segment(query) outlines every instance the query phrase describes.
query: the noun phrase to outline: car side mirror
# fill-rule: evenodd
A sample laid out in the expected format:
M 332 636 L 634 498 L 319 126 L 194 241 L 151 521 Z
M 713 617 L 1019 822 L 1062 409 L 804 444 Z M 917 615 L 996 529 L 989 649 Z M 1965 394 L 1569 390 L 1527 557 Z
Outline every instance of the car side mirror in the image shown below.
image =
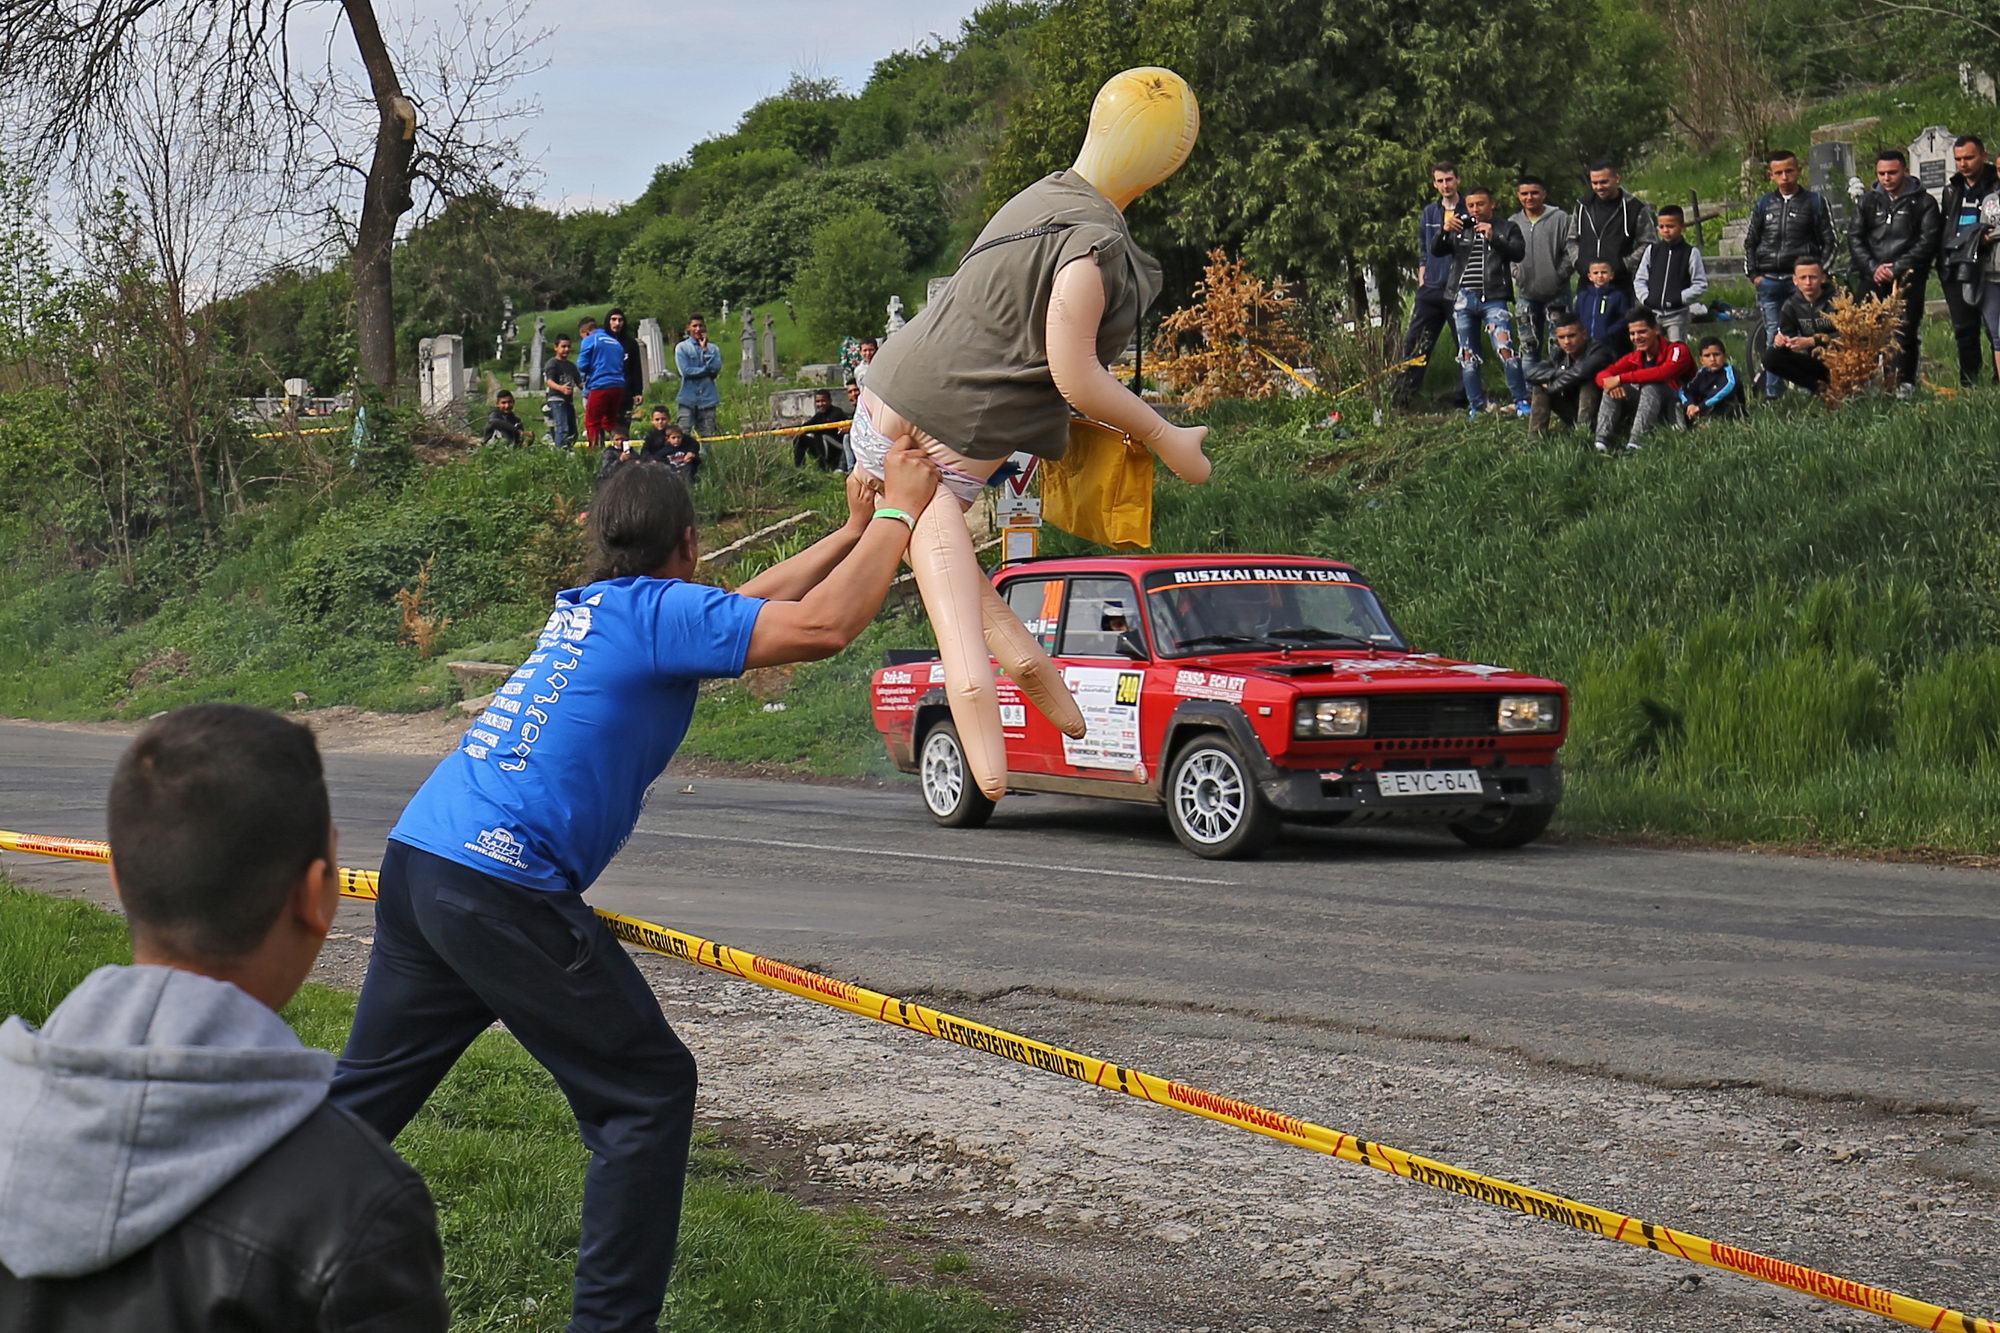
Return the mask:
M 1150 655 L 1142 639 L 1136 630 L 1128 629 L 1119 634 L 1116 644 L 1118 654 L 1129 659 L 1137 661 L 1150 661 Z

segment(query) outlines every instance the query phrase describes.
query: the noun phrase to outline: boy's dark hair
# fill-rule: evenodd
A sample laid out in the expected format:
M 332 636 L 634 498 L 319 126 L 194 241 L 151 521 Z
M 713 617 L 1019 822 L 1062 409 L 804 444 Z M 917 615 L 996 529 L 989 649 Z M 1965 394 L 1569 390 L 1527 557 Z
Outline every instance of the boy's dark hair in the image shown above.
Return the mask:
M 605 319 L 607 324 L 610 319 L 614 317 L 625 317 L 625 311 L 620 307 L 614 307 L 607 311 Z
M 678 473 L 656 462 L 642 461 L 617 468 L 599 484 L 590 508 L 590 526 L 599 556 L 594 580 L 653 575 L 678 552 L 694 522 L 693 504 L 686 483 Z
M 1618 174 L 1618 167 L 1612 160 L 1601 158 L 1590 162 L 1587 167 L 1587 173 L 1592 174 L 1602 171 Z
M 833 391 L 829 388 L 816 388 L 813 392 L 815 399 L 825 397 L 830 401 Z
M 1786 149 L 1773 149 L 1766 154 L 1767 165 L 1773 165 L 1788 160 L 1797 161 L 1797 155 L 1794 151 Z
M 1685 222 L 1685 212 L 1681 206 L 1672 204 L 1661 206 L 1657 211 L 1656 218 L 1666 218 L 1671 217 Z
M 1803 267 L 1816 267 L 1826 271 L 1827 266 L 1819 258 L 1812 256 L 1802 256 L 1794 260 L 1793 268 L 1794 272 Z
M 1722 338 L 1712 336 L 1702 339 L 1697 350 L 1703 353 L 1712 347 L 1721 350 L 1727 355 L 1727 348 Z
M 580 319 L 578 325 L 578 333 L 581 335 L 597 328 L 599 323 L 593 318 L 587 316 Z
M 1484 196 L 1490 199 L 1494 197 L 1491 187 L 1480 185 L 1468 188 L 1462 192 L 1462 198 L 1469 202 L 1474 197 Z
M 1908 163 L 1907 153 L 1901 149 L 1890 147 L 1884 147 L 1877 150 L 1874 159 L 1878 163 L 1882 161 L 1894 161 L 1906 167 Z
M 1571 327 L 1584 327 L 1584 322 L 1580 315 L 1573 312 L 1566 312 L 1556 316 L 1552 321 L 1551 328 L 1555 331 Z
M 112 779 L 107 804 L 109 839 L 119 892 L 131 930 L 178 954 L 217 961 L 238 958 L 254 950 L 270 932 L 299 877 L 313 861 L 327 855 L 331 822 L 322 764 L 312 732 L 269 711 L 228 704 L 206 704 L 175 710 L 148 726 L 121 757 Z
M 866 346 L 871 345 L 876 346 L 879 351 L 880 344 L 878 339 L 872 336 L 868 336 L 860 339 L 857 346 Z
M 1526 186 L 1538 186 L 1544 189 L 1548 189 L 1547 182 L 1538 176 L 1532 175 L 1522 175 L 1517 180 L 1516 185 L 1517 189 Z
M 502 401 L 512 401 L 515 395 L 509 390 L 501 389 L 495 395 L 495 401 L 496 405 Z
M 1625 323 L 1628 327 L 1635 324 L 1642 324 L 1656 329 L 1659 327 L 1656 315 L 1650 310 L 1640 307 L 1634 309 L 1626 318 Z
M 1978 135 L 1967 134 L 1958 137 L 1954 142 L 1954 148 L 1970 146 L 1976 147 L 1982 152 L 1986 151 L 1986 146 Z
M 1459 170 L 1458 164 L 1454 160 L 1440 159 L 1433 163 L 1430 170 L 1431 174 L 1446 173 L 1457 175 Z
M 689 323 L 700 322 L 705 325 L 707 321 L 704 313 L 697 311 L 690 314 L 687 321 Z

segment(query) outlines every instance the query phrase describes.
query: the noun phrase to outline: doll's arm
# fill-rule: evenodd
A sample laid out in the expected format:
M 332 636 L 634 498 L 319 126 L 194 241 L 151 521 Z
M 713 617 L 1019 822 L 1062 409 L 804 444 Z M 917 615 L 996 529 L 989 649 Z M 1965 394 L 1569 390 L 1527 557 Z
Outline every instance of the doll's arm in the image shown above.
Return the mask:
M 1045 330 L 1049 367 L 1056 387 L 1066 401 L 1083 414 L 1122 430 L 1146 446 L 1182 479 L 1192 483 L 1205 482 L 1213 468 L 1200 449 L 1208 428 L 1174 426 L 1115 378 L 1097 358 L 1096 342 L 1105 307 L 1105 291 L 1098 263 L 1086 256 L 1073 260 L 1058 271 L 1053 286 Z

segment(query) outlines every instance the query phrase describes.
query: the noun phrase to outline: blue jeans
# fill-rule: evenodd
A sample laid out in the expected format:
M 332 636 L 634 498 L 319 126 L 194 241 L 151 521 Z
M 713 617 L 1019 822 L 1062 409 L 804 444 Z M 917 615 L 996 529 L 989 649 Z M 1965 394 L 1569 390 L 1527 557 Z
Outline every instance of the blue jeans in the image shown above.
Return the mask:
M 1508 302 L 1489 300 L 1477 293 L 1460 290 L 1453 311 L 1453 324 L 1458 343 L 1462 383 L 1469 407 L 1476 410 L 1486 407 L 1487 398 L 1481 378 L 1482 359 L 1479 349 L 1479 331 L 1482 324 L 1501 366 L 1509 390 L 1515 403 L 1528 401 L 1525 373 L 1516 349 L 1513 317 Z
M 1757 301 L 1768 340 L 1778 334 L 1780 314 L 1783 305 L 1797 291 L 1790 277 L 1766 276 L 1756 287 Z M 1786 382 L 1782 377 L 1767 371 L 1764 376 L 1764 389 L 1766 397 L 1775 398 L 1782 393 Z
M 392 1142 L 463 1052 L 497 1017 L 555 1080 L 570 1104 L 591 1157 L 585 1180 L 570 1333 L 635 1333 L 656 1328 L 676 1250 L 697 1077 L 694 1060 L 668 1024 L 653 993 L 629 955 L 578 894 L 524 888 L 392 840 L 383 857 L 374 944 L 348 1044 L 337 1066 L 329 1097 Z
M 552 394 L 548 400 L 550 411 L 552 443 L 558 448 L 568 448 L 576 436 L 575 404 L 569 398 Z

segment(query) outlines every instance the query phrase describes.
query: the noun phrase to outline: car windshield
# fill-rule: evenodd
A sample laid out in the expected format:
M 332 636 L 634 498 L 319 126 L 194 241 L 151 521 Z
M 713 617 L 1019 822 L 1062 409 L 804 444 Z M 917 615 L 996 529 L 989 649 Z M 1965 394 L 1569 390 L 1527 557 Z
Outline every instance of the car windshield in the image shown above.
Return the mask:
M 1159 572 L 1146 577 L 1147 602 L 1160 656 L 1173 657 L 1219 651 L 1252 651 L 1271 648 L 1310 649 L 1374 648 L 1403 651 L 1405 644 L 1370 589 L 1353 572 L 1314 566 L 1244 567 L 1191 568 Z

